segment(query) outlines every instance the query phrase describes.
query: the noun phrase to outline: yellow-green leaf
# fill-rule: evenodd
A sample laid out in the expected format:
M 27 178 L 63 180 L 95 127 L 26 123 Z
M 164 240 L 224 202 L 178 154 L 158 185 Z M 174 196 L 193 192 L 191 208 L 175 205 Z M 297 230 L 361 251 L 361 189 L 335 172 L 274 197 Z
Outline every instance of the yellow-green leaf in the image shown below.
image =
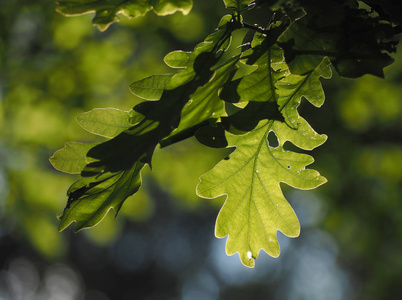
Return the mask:
M 188 14 L 192 8 L 192 0 L 64 0 L 56 2 L 58 3 L 57 11 L 62 14 L 68 16 L 75 16 L 95 12 L 95 16 L 92 23 L 97 26 L 102 31 L 106 30 L 113 22 L 119 21 L 117 15 L 122 14 L 130 18 L 134 18 L 145 15 L 149 11 L 153 10 L 158 15 L 162 16 L 172 14 L 178 11 L 182 12 L 184 14 Z
M 214 198 L 224 195 L 228 196 L 218 216 L 215 229 L 216 236 L 222 238 L 229 235 L 226 247 L 227 254 L 231 255 L 238 252 L 242 263 L 249 267 L 254 267 L 254 261 L 258 256 L 261 248 L 273 257 L 279 256 L 280 251 L 277 236 L 277 230 L 290 237 L 297 237 L 300 232 L 300 225 L 294 211 L 283 195 L 280 184 L 282 182 L 299 189 L 312 189 L 326 182 L 325 178 L 319 175 L 317 171 L 305 168 L 314 161 L 312 157 L 305 154 L 301 154 L 284 150 L 283 145 L 286 141 L 290 141 L 296 145 L 305 149 L 311 149 L 321 144 L 326 140 L 325 136 L 319 135 L 304 121 L 297 131 L 289 128 L 285 123 L 279 121 L 263 120 L 253 131 L 241 136 L 236 136 L 228 133 L 226 137 L 231 147 L 235 146 L 236 150 L 230 156 L 228 160 L 224 160 L 217 164 L 212 170 L 201 177 L 201 181 L 197 188 L 198 195 L 205 198 Z M 279 147 L 271 147 L 268 143 L 267 138 L 270 131 L 274 131 L 279 138 Z

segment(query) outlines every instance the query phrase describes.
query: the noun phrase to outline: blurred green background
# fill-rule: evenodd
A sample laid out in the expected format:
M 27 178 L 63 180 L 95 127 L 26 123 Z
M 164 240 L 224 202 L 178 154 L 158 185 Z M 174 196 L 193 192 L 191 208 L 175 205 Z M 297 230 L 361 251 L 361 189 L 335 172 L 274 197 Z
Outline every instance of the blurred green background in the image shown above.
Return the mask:
M 56 14 L 54 1 L 36 3 L 28 0 L 0 0 L 0 299 L 120 300 L 131 299 L 287 299 L 291 300 L 308 299 L 396 299 L 401 295 L 402 266 L 402 55 L 395 54 L 396 62 L 386 69 L 386 80 L 368 76 L 353 80 L 340 79 L 335 73 L 333 79 L 323 82 L 327 101 L 320 110 L 304 102 L 299 111 L 318 132 L 329 135 L 328 141 L 312 153 L 316 161 L 313 167 L 330 180 L 326 185 L 312 191 L 298 191 L 284 187 L 287 197 L 296 211 L 302 226 L 301 237 L 289 240 L 278 232 L 282 253 L 276 260 L 263 253 L 257 260 L 255 269 L 244 268 L 236 255 L 231 257 L 225 255 L 225 240 L 214 239 L 214 224 L 222 199 L 209 202 L 194 195 L 198 177 L 211 168 L 222 156 L 222 152 L 206 148 L 191 140 L 157 151 L 153 160 L 154 171 L 143 172 L 144 185 L 140 192 L 126 201 L 117 219 L 110 213 L 98 227 L 75 234 L 69 229 L 59 234 L 56 214 L 61 212 L 67 200 L 66 191 L 75 178 L 55 171 L 47 159 L 67 141 L 94 141 L 95 137 L 82 130 L 75 121 L 76 115 L 98 107 L 113 107 L 128 110 L 140 101 L 127 89 L 130 83 L 143 77 L 170 71 L 163 63 L 164 54 L 177 49 L 189 51 L 215 28 L 224 11 L 222 1 L 195 1 L 191 14 L 157 17 L 152 14 L 133 20 L 123 19 L 103 33 L 90 25 L 92 15 L 69 18 Z

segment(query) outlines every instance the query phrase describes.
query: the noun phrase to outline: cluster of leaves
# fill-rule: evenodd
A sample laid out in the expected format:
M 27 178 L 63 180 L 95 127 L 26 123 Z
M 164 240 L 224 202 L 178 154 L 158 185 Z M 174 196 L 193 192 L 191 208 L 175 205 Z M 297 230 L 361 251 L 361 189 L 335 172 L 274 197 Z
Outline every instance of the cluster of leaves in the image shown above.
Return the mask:
M 274 258 L 280 254 L 277 230 L 290 237 L 299 236 L 300 225 L 294 211 L 284 197 L 280 186 L 281 182 L 298 189 L 313 189 L 327 181 L 318 172 L 307 168 L 314 160 L 309 155 L 288 150 L 284 143 L 288 142 L 303 150 L 311 150 L 323 144 L 327 137 L 316 133 L 296 111 L 303 97 L 317 108 L 324 104 L 324 94 L 319 77 L 331 78 L 331 63 L 340 75 L 352 78 L 367 74 L 383 76 L 383 68 L 394 61 L 387 53 L 395 51 L 396 42 L 392 40 L 398 29 L 387 14 L 373 6 L 359 7 L 357 1 L 294 1 L 276 1 L 224 0 L 224 4 L 233 14 L 222 17 L 217 30 L 196 46 L 192 52 L 174 51 L 165 56 L 165 64 L 179 72 L 169 74 L 155 75 L 133 83 L 130 88 L 134 94 L 148 101 L 141 102 L 128 112 L 115 109 L 96 109 L 78 116 L 78 122 L 86 131 L 109 139 L 101 144 L 68 143 L 51 157 L 53 167 L 63 172 L 80 174 L 80 178 L 69 188 L 67 204 L 60 218 L 60 231 L 76 221 L 75 231 L 97 225 L 112 207 L 117 213 L 126 199 L 136 193 L 141 188 L 141 170 L 147 165 L 152 168 L 152 156 L 157 145 L 164 147 L 193 136 L 202 144 L 216 148 L 230 147 L 233 152 L 200 178 L 196 194 L 209 199 L 227 195 L 226 200 L 217 218 L 215 234 L 221 238 L 228 236 L 226 250 L 229 255 L 238 252 L 243 265 L 253 267 L 261 248 Z M 178 10 L 187 11 L 191 6 L 191 1 L 103 1 L 60 1 L 59 11 L 65 14 L 75 14 L 96 11 L 94 22 L 103 30 L 116 19 L 116 14 L 120 12 L 133 16 L 140 15 L 151 9 L 160 14 L 172 13 Z M 272 15 L 268 26 L 249 25 L 242 17 L 254 11 L 263 10 L 266 15 Z M 237 54 L 231 57 L 226 56 L 234 32 L 241 32 L 244 37 Z

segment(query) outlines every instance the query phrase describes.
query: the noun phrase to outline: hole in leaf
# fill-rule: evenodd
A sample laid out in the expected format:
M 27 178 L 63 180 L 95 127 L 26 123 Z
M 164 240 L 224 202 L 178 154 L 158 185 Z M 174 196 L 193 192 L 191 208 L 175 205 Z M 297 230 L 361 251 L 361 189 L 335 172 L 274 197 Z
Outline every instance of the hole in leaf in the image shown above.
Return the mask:
M 268 135 L 268 142 L 269 146 L 275 148 L 279 146 L 279 141 L 274 131 L 270 131 Z
M 286 167 L 289 169 L 292 167 L 289 165 Z

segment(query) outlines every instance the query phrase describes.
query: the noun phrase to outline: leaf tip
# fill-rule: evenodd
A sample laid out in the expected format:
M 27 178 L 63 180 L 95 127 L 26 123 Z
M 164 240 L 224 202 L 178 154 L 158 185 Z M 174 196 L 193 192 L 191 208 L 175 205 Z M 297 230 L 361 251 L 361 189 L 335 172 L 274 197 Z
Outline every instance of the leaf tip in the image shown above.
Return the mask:
M 63 220 L 64 213 L 62 214 L 57 214 L 57 217 L 60 221 L 60 223 L 58 227 L 58 231 L 61 232 L 63 231 L 73 223 L 74 221 L 69 222 L 71 223 L 66 224 Z
M 251 251 L 248 251 L 244 254 L 240 254 L 240 258 L 243 265 L 249 268 L 254 268 L 255 266 L 255 259 Z

